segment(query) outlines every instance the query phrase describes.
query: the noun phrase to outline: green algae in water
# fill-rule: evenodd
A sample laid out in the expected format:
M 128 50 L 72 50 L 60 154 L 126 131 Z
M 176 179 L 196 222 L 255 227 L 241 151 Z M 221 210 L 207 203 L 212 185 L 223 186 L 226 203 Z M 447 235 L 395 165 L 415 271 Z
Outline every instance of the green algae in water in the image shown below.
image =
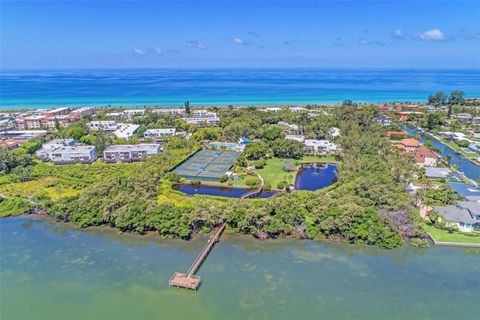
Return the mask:
M 0 219 L 1 248 L 0 253 L 1 319 L 193 319 L 419 319 L 472 319 L 477 317 L 480 311 L 478 300 L 480 296 L 480 249 L 441 248 L 419 249 L 408 246 L 390 251 L 370 247 L 311 241 L 280 240 L 276 241 L 260 241 L 242 237 L 225 236 L 214 249 L 199 272 L 205 282 L 197 293 L 168 287 L 168 280 L 174 271 L 185 271 L 203 246 L 205 238 L 190 241 L 162 240 L 155 237 L 140 237 L 107 230 L 81 230 L 62 224 L 28 218 Z

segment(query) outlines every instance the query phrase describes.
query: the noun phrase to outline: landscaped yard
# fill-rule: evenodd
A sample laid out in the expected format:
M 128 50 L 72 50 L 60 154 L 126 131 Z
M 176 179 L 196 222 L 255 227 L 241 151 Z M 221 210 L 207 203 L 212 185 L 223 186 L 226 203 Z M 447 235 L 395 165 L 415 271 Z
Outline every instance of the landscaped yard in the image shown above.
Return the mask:
M 480 233 L 476 232 L 471 234 L 461 233 L 460 232 L 450 233 L 447 231 L 436 228 L 430 225 L 425 225 L 425 229 L 431 234 L 436 241 L 443 242 L 452 242 L 463 243 L 476 244 L 480 244 Z
M 266 183 L 270 183 L 273 189 L 277 189 L 278 183 L 285 181 L 290 184 L 294 184 L 297 170 L 292 172 L 288 172 L 283 169 L 285 161 L 292 161 L 291 159 L 287 159 L 271 158 L 266 161 L 266 166 L 262 169 L 258 169 L 257 171 L 264 179 Z M 319 162 L 326 163 L 334 163 L 336 164 L 341 163 L 335 157 L 330 155 L 324 156 L 305 156 L 299 160 L 293 160 L 294 164 L 307 163 Z
M 257 172 L 262 176 L 266 183 L 269 183 L 273 189 L 277 189 L 278 183 L 285 181 L 289 183 L 293 184 L 295 179 L 296 171 L 292 172 L 288 172 L 284 171 L 283 167 L 285 161 L 290 161 L 286 159 L 273 158 L 266 161 L 266 166 L 262 169 L 258 169 Z

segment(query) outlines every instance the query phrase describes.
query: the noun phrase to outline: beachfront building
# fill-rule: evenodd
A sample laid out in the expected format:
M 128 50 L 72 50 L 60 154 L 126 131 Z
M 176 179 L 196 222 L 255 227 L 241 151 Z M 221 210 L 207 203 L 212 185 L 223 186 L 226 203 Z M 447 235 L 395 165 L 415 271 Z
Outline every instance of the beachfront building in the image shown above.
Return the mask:
M 480 201 L 476 200 L 469 200 L 465 201 L 458 201 L 456 205 L 451 205 L 440 207 L 434 207 L 435 211 L 437 211 L 441 217 L 440 220 L 445 223 L 446 226 L 458 228 L 459 231 L 464 232 L 471 232 L 475 230 L 480 228 Z
M 338 147 L 335 143 L 333 143 L 328 140 L 323 140 L 305 139 L 304 142 L 305 148 L 305 152 L 306 154 L 315 155 L 322 155 L 330 153 L 337 151 Z
M 144 132 L 144 138 L 152 138 L 156 140 L 160 140 L 163 139 L 168 138 L 177 134 L 177 133 L 175 128 L 167 128 L 163 129 L 149 129 Z
M 118 127 L 116 122 L 114 121 L 91 121 L 87 123 L 87 127 L 91 130 L 97 131 L 98 130 L 109 131 L 113 131 L 117 130 Z
M 287 109 L 291 112 L 296 113 L 308 111 L 308 109 L 301 107 L 290 107 Z
M 126 123 L 118 123 L 117 128 L 113 133 L 117 138 L 123 139 L 127 139 L 127 140 L 132 138 L 134 133 L 137 131 L 140 126 L 141 125 Z
M 23 115 L 15 119 L 15 128 L 19 130 L 51 129 L 55 129 L 58 127 L 65 127 L 74 122 L 81 120 L 85 116 L 95 114 L 95 109 L 90 107 L 85 107 L 77 109 L 65 108 L 60 108 L 49 110 L 37 110 Z
M 281 111 L 283 109 L 274 107 L 268 107 L 270 108 L 259 109 L 262 111 L 267 112 L 271 112 L 276 113 Z
M 216 113 L 215 112 L 211 112 L 204 110 L 205 112 L 206 113 L 200 112 L 196 114 L 201 114 L 201 116 L 185 117 L 181 118 L 189 124 L 200 126 L 213 126 L 218 124 L 220 120 Z M 195 110 L 198 111 L 203 111 L 201 110 Z
M 179 108 L 159 108 L 161 109 L 156 109 L 152 110 L 153 113 L 164 114 L 182 115 L 182 116 L 186 114 L 186 113 L 185 109 Z
M 144 157 L 152 156 L 158 154 L 161 150 L 161 146 L 158 144 L 137 144 L 135 145 L 112 145 L 107 147 L 104 152 L 104 161 L 108 163 L 119 162 L 127 162 L 140 161 Z

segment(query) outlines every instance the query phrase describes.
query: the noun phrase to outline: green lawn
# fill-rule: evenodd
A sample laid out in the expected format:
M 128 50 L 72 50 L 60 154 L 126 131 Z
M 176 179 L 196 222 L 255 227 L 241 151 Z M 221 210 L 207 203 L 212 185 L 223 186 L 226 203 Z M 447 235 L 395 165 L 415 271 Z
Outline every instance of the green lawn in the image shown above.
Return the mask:
M 425 229 L 431 234 L 436 241 L 445 242 L 469 243 L 472 244 L 480 244 L 480 234 L 476 232 L 472 234 L 469 234 L 457 232 L 451 234 L 447 231 L 436 228 L 430 225 L 425 225 Z
M 270 183 L 273 189 L 277 189 L 277 184 L 280 182 L 285 181 L 290 184 L 294 184 L 295 178 L 297 171 L 291 172 L 287 172 L 283 170 L 284 162 L 291 159 L 287 159 L 273 158 L 266 161 L 266 166 L 262 169 L 256 170 L 264 179 L 266 183 Z M 333 156 L 328 155 L 326 156 L 305 156 L 299 160 L 294 160 L 294 163 L 297 164 L 314 162 L 333 163 L 337 164 L 341 162 Z
M 286 181 L 293 184 L 295 178 L 296 172 L 287 172 L 283 170 L 284 161 L 289 159 L 285 159 L 273 158 L 266 161 L 266 166 L 262 169 L 258 169 L 257 172 L 262 176 L 266 183 L 269 183 L 272 187 L 272 189 L 276 189 L 279 182 Z

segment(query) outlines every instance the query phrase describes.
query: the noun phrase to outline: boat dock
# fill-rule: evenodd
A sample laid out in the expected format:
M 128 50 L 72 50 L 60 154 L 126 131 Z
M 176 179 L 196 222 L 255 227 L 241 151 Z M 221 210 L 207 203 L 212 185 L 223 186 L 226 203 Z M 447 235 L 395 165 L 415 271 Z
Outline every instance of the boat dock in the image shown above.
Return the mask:
M 210 236 L 209 239 L 186 273 L 175 272 L 172 276 L 169 281 L 170 286 L 180 287 L 188 289 L 197 290 L 201 284 L 201 277 L 194 275 L 198 270 L 210 252 L 215 243 L 218 241 L 220 236 L 224 230 L 226 226 L 226 222 L 225 222 L 213 231 Z

